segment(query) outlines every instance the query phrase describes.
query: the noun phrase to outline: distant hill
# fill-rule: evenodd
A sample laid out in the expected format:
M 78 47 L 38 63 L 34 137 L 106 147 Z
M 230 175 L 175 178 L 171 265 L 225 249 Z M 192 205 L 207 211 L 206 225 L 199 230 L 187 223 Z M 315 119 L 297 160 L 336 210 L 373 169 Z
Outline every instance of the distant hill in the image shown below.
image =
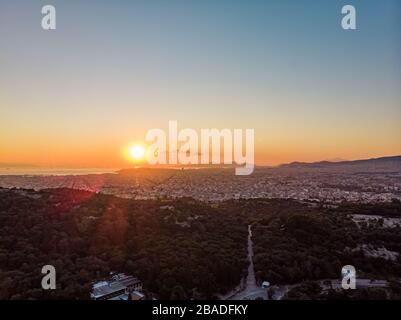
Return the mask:
M 331 161 L 323 161 L 310 163 L 302 162 L 294 162 L 287 164 L 280 165 L 279 168 L 284 169 L 300 169 L 324 171 L 328 170 L 330 171 L 335 170 L 369 171 L 367 172 L 373 171 L 396 172 L 401 171 L 401 156 L 392 156 L 386 157 L 367 159 L 348 161 L 339 161 L 335 162 Z

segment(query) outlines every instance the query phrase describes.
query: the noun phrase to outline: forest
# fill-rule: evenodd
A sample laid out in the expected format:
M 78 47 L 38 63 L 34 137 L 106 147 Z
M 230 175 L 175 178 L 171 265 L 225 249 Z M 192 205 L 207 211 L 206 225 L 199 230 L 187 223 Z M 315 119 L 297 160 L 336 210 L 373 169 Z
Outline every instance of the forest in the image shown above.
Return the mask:
M 350 217 L 351 213 L 379 214 L 381 210 L 392 217 L 401 216 L 401 205 L 397 203 L 378 205 L 374 207 L 345 204 L 334 208 L 290 200 L 266 199 L 234 200 L 210 203 L 196 201 L 190 198 L 149 200 L 131 200 L 90 192 L 67 189 L 51 189 L 39 191 L 0 188 L 0 299 L 89 299 L 92 282 L 107 278 L 112 271 L 124 272 L 141 278 L 147 298 L 166 299 L 215 299 L 238 285 L 247 272 L 247 247 L 248 225 L 252 225 L 253 232 L 255 272 L 258 284 L 267 279 L 272 285 L 291 284 L 305 284 L 307 289 L 296 289 L 285 298 L 318 296 L 308 281 L 323 279 L 338 279 L 343 265 L 350 264 L 356 267 L 359 276 L 368 278 L 387 279 L 396 283 L 401 276 L 401 266 L 399 254 L 395 261 L 369 257 L 353 249 L 365 243 L 397 252 L 401 251 L 401 227 L 385 228 L 369 225 L 358 226 Z M 41 267 L 49 264 L 55 266 L 57 273 L 57 290 L 41 290 Z
M 238 284 L 247 266 L 246 253 L 247 225 L 239 217 L 187 199 L 173 201 L 137 201 L 70 189 L 55 189 L 36 192 L 29 190 L 12 190 L 0 189 L 0 299 L 88 299 L 93 281 L 106 278 L 111 271 L 125 272 L 137 276 L 143 281 L 145 290 L 161 299 L 213 298 L 217 294 L 228 290 Z M 41 290 L 42 265 L 54 265 L 57 272 L 57 290 Z
M 280 210 L 272 211 L 265 217 L 256 222 L 253 228 L 254 232 L 254 260 L 256 276 L 259 280 L 266 279 L 275 284 L 292 284 L 305 282 L 310 280 L 331 279 L 340 279 L 341 269 L 343 265 L 353 265 L 358 271 L 358 278 L 379 279 L 399 279 L 401 275 L 401 261 L 399 253 L 401 252 L 401 230 L 399 226 L 392 228 L 381 227 L 379 223 L 372 225 L 363 224 L 358 226 L 351 218 L 351 214 L 374 214 L 378 215 L 382 213 L 389 214 L 393 217 L 401 217 L 401 206 L 397 204 L 381 204 L 365 205 L 346 204 L 333 208 L 292 206 L 294 207 L 289 209 L 284 207 Z M 360 245 L 369 245 L 375 249 L 383 247 L 398 254 L 397 258 L 393 260 L 377 257 L 367 256 L 362 250 L 358 250 Z

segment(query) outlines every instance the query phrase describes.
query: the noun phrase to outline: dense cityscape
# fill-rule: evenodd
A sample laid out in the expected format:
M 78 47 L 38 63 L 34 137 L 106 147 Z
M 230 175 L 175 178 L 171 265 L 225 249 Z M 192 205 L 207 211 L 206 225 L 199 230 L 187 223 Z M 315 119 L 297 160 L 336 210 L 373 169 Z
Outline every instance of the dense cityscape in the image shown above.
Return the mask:
M 240 177 L 234 175 L 233 169 L 225 168 L 208 168 L 192 169 L 188 168 L 170 169 L 139 168 L 122 170 L 113 174 L 109 173 L 103 174 L 49 176 L 35 175 L 6 175 L 0 176 L 0 187 L 7 188 L 13 187 L 38 190 L 49 188 L 67 188 L 97 192 L 113 195 L 124 198 L 141 199 L 179 198 L 188 197 L 203 201 L 222 201 L 232 199 L 272 198 L 306 200 L 319 202 L 336 203 L 348 202 L 363 203 L 388 202 L 396 199 L 401 200 L 401 157 L 394 157 L 389 165 L 387 158 L 377 159 L 385 164 L 378 168 L 363 164 L 343 165 L 332 163 L 310 168 L 307 164 L 284 166 L 276 168 L 257 168 L 252 175 Z

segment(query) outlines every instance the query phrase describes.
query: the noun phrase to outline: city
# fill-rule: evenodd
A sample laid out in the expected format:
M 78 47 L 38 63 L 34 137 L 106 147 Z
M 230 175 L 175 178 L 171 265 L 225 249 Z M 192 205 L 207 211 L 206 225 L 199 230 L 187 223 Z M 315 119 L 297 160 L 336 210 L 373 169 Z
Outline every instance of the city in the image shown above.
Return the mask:
M 394 157 L 394 163 L 378 169 L 366 168 L 366 165 L 346 167 L 340 167 L 334 163 L 330 166 L 326 165 L 318 168 L 282 166 L 275 168 L 261 168 L 257 167 L 252 175 L 239 177 L 235 175 L 232 168 L 205 168 L 193 169 L 189 168 L 167 169 L 138 168 L 122 170 L 112 174 L 69 175 L 65 176 L 19 175 L 0 175 L 0 187 L 7 188 L 13 187 L 38 190 L 49 188 L 67 188 L 83 190 L 113 195 L 125 198 L 140 199 L 151 199 L 188 197 L 198 200 L 210 202 L 237 199 L 268 198 L 293 199 L 334 204 L 345 202 L 365 203 L 386 202 L 394 200 L 401 200 L 401 157 Z

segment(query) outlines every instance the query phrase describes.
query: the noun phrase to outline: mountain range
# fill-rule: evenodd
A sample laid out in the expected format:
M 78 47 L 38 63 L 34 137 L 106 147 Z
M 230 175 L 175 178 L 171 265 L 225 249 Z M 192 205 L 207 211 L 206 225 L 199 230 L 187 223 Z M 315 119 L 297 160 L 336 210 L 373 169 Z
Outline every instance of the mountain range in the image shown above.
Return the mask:
M 382 171 L 387 172 L 396 172 L 401 171 L 401 156 L 388 156 L 390 157 L 385 157 L 366 159 L 361 160 L 341 161 L 324 161 L 308 163 L 304 162 L 294 162 L 287 164 L 280 165 L 279 168 L 286 169 L 301 169 L 324 170 L 346 170 L 369 171 L 374 171 L 378 172 Z

